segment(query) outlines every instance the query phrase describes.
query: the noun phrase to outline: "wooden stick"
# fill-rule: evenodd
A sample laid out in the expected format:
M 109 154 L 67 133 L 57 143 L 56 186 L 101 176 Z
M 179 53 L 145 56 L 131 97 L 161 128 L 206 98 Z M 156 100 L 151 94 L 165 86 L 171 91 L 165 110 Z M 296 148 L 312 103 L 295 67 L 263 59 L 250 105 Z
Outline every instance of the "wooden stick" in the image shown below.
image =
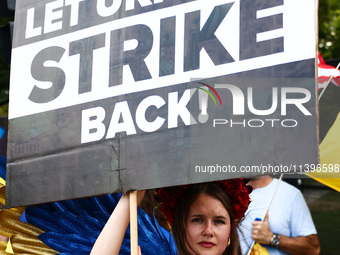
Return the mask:
M 130 245 L 131 251 L 131 255 L 138 255 L 138 229 L 137 210 L 137 191 L 131 191 L 130 193 L 129 191 L 130 209 L 130 237 L 131 241 Z

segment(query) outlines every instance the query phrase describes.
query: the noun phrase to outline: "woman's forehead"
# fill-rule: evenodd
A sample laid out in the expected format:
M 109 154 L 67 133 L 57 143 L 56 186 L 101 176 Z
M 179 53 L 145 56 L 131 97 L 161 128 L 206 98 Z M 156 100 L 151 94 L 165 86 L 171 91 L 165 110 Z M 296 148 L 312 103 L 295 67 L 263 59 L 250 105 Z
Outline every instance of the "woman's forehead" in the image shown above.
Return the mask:
M 229 218 L 229 214 L 227 210 L 223 205 L 220 200 L 212 196 L 202 193 L 197 198 L 191 205 L 189 209 L 189 215 L 187 216 L 194 214 L 208 214 L 215 215 L 228 216 Z

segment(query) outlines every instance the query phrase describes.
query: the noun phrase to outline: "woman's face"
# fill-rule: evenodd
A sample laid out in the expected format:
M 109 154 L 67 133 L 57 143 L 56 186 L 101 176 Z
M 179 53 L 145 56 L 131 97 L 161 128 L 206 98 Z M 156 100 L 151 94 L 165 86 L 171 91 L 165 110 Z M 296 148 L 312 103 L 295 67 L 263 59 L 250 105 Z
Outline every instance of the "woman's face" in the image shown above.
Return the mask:
M 211 254 L 215 255 L 222 254 L 227 247 L 231 229 L 230 218 L 229 214 L 225 208 L 219 200 L 206 194 L 201 194 L 194 203 L 190 207 L 186 223 L 187 228 L 186 233 L 188 244 L 196 253 L 203 255 L 207 255 Z

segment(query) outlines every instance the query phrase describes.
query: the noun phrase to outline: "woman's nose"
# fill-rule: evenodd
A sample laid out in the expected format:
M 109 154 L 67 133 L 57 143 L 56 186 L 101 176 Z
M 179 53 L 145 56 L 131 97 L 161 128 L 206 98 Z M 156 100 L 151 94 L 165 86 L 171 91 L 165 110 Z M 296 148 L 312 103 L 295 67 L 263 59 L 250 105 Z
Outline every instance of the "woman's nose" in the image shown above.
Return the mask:
M 212 236 L 214 235 L 213 225 L 212 222 L 209 221 L 207 222 L 206 223 L 203 231 L 203 235 Z

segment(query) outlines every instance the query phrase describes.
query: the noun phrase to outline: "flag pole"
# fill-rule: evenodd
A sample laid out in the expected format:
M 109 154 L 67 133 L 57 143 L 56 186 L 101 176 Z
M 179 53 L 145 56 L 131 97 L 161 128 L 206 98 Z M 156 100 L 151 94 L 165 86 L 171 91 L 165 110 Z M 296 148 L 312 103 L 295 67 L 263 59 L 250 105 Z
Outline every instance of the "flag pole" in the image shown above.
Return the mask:
M 129 191 L 130 209 L 130 237 L 131 243 L 130 242 L 131 253 L 129 254 L 134 255 L 138 255 L 138 229 L 137 210 L 137 191 L 131 191 L 130 193 Z
M 339 63 L 334 71 L 332 75 L 329 79 L 326 85 L 322 91 L 321 92 L 318 99 L 319 101 L 324 92 L 327 88 L 331 81 L 334 77 L 336 73 L 336 71 L 338 71 L 340 67 L 340 61 Z
M 282 173 L 279 178 L 278 183 L 277 183 L 275 188 L 271 196 L 271 197 L 268 202 L 266 209 L 262 218 L 261 219 L 262 222 L 265 217 L 268 211 L 272 201 L 278 189 L 280 183 L 282 179 L 284 174 Z M 251 245 L 246 254 L 246 255 L 250 255 L 254 246 L 255 242 L 254 240 L 253 240 Z

